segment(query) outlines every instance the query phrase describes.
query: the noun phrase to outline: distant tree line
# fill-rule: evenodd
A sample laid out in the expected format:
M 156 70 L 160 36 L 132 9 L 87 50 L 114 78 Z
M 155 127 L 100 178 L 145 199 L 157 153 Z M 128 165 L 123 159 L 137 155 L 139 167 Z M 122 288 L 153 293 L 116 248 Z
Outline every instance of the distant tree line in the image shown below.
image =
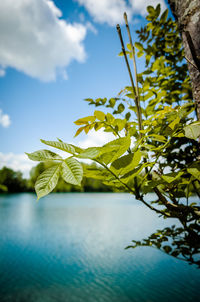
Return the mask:
M 31 169 L 29 179 L 25 179 L 20 171 L 15 171 L 10 168 L 4 166 L 0 171 L 0 193 L 6 193 L 29 192 L 35 192 L 34 187 L 37 178 L 44 170 L 52 165 L 50 162 L 41 162 L 36 166 Z M 114 190 L 104 184 L 100 180 L 96 179 L 88 178 L 84 177 L 83 182 L 81 187 L 69 184 L 64 182 L 61 178 L 54 192 L 113 192 Z M 92 168 L 90 169 L 98 168 L 93 164 L 89 165 L 84 163 L 83 168 L 87 169 Z

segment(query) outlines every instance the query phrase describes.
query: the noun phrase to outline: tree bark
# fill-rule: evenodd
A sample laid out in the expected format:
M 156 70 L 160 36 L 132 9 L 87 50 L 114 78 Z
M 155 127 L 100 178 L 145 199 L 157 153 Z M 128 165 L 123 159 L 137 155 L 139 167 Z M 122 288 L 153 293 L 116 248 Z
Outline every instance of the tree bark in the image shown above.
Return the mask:
M 196 105 L 197 118 L 200 120 L 200 0 L 168 0 L 173 14 L 178 23 L 179 27 L 182 37 L 185 54 L 185 56 L 188 62 L 188 68 L 192 85 L 193 98 L 194 98 Z

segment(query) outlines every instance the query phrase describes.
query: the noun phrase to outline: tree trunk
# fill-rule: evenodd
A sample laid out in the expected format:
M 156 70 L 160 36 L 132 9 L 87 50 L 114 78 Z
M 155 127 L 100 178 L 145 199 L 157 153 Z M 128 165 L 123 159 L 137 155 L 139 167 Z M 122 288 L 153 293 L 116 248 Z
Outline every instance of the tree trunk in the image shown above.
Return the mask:
M 178 23 L 182 36 L 183 44 L 186 58 L 188 62 L 188 67 L 191 81 L 192 85 L 193 97 L 195 101 L 196 105 L 197 118 L 200 120 L 200 0 L 168 0 L 173 14 Z

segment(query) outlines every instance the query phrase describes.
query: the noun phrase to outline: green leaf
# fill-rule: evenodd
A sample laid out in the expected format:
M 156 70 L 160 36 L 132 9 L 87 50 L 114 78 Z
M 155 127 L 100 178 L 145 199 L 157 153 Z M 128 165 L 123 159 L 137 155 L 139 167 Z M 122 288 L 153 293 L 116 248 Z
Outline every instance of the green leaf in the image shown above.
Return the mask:
M 94 122 L 96 118 L 93 116 L 88 116 L 83 118 L 82 118 L 75 121 L 74 123 L 77 125 L 89 124 L 87 123 L 89 122 Z
M 189 173 L 193 176 L 200 181 L 200 162 L 196 162 L 191 165 L 190 166 L 187 170 L 188 172 Z
M 109 104 L 105 107 L 109 107 L 113 108 L 114 107 L 116 103 L 116 99 L 115 98 L 111 98 L 109 101 Z
M 86 149 L 81 152 L 78 156 L 80 158 L 89 159 L 93 159 L 98 157 L 101 153 L 101 147 L 90 147 Z
M 120 131 L 123 129 L 124 129 L 124 128 L 126 124 L 126 119 L 121 120 L 123 119 L 115 119 L 114 124 L 113 122 L 113 126 L 117 127 L 117 130 Z
M 60 174 L 61 163 L 57 164 L 56 164 L 51 167 L 47 169 L 38 177 L 35 185 L 35 189 L 37 194 L 38 200 L 42 197 L 46 195 L 52 191 L 56 186 L 57 185 Z
M 145 163 L 141 164 L 136 168 L 122 176 L 121 178 L 125 184 L 126 183 L 127 183 L 131 181 L 142 172 L 142 171 L 145 167 L 155 164 L 153 163 Z
M 156 16 L 158 17 L 160 13 L 161 9 L 161 5 L 159 4 L 157 5 L 155 11 L 156 9 Z
M 136 167 L 137 167 L 141 159 L 141 153 L 139 150 L 132 154 L 125 155 L 117 159 L 113 162 L 112 162 L 111 166 L 111 170 L 117 174 L 119 177 L 119 175 L 123 175 L 131 171 Z
M 128 149 L 130 145 L 131 141 L 130 137 L 128 136 L 126 137 L 120 138 L 112 141 L 106 144 L 102 147 L 101 148 L 101 152 L 100 161 L 102 161 L 106 164 L 113 162 L 115 160 L 125 153 Z
M 89 169 L 87 169 L 85 173 L 85 176 L 88 178 L 98 179 L 103 181 L 103 180 L 107 179 L 110 175 L 110 173 L 105 170 Z
M 125 118 L 128 122 L 129 118 L 130 120 L 131 114 L 129 111 L 127 114 L 126 112 Z
M 150 12 L 148 13 L 152 15 L 155 14 L 155 10 L 154 10 L 153 6 L 147 6 L 147 11 Z
M 107 122 L 111 124 L 112 125 L 115 119 L 112 114 L 108 113 L 107 112 L 106 117 Z
M 168 14 L 168 10 L 166 9 L 161 16 L 160 21 L 164 23 L 165 22 L 166 22 Z
M 48 141 L 41 139 L 41 142 L 49 146 L 56 148 L 60 150 L 65 151 L 71 154 L 74 154 L 75 153 L 75 149 L 72 145 L 65 143 L 61 141 Z
M 117 110 L 114 111 L 113 114 L 118 114 L 122 113 L 125 109 L 125 107 L 121 102 L 118 106 Z
M 170 173 L 163 175 L 162 174 L 162 178 L 168 183 L 171 183 L 176 180 L 183 175 L 183 172 L 179 171 L 181 172 L 176 172 Z
M 162 142 L 166 142 L 166 138 L 164 136 L 156 134 L 149 134 L 148 136 L 153 138 L 151 139 Z
M 197 139 L 200 135 L 200 122 L 196 122 L 194 123 L 193 123 L 184 127 L 185 135 L 188 138 L 193 139 Z
M 178 123 L 179 125 L 180 119 L 180 118 L 178 115 L 175 120 L 170 123 L 169 126 L 173 131 L 175 127 Z
M 42 149 L 44 150 L 39 150 L 32 153 L 25 153 L 28 155 L 29 159 L 33 160 L 34 161 L 43 161 L 58 160 L 62 160 L 62 157 L 59 155 L 49 150 Z
M 141 51 L 143 51 L 143 45 L 141 43 L 137 42 L 135 42 L 135 47 Z
M 79 154 L 80 153 L 84 150 L 83 149 L 74 145 L 70 144 L 70 146 L 72 146 L 74 148 L 75 152 Z
M 78 136 L 85 128 L 85 126 L 83 126 L 79 128 L 78 129 L 75 134 L 74 137 Z
M 137 57 L 139 58 L 143 56 L 144 54 L 144 52 L 140 51 L 137 53 Z
M 62 164 L 61 171 L 61 175 L 65 182 L 75 185 L 81 185 L 81 183 L 83 176 L 83 171 L 82 166 L 78 161 L 73 158 L 67 158 Z
M 118 55 L 119 56 L 123 56 L 124 54 L 122 50 Z
M 99 120 L 102 121 L 104 121 L 105 117 L 105 113 L 101 111 L 97 110 L 94 112 L 95 117 Z

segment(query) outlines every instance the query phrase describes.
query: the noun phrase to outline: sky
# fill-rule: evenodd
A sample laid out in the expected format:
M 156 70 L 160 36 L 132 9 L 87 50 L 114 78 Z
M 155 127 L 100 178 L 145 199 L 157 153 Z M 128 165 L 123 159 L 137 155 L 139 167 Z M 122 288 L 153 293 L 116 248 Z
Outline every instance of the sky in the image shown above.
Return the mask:
M 128 42 L 123 21 L 123 12 L 127 12 L 133 37 L 135 31 L 145 24 L 146 6 L 151 5 L 155 6 L 160 2 L 162 11 L 168 7 L 166 0 L 16 0 L 0 1 L 0 136 L 1 140 L 0 147 L 0 167 L 7 166 L 15 170 L 20 170 L 26 178 L 31 168 L 36 164 L 28 159 L 24 152 L 33 152 L 37 150 L 47 148 L 40 142 L 41 138 L 48 140 L 55 140 L 59 138 L 66 142 L 76 144 L 82 147 L 101 145 L 110 140 L 112 135 L 102 132 L 92 132 L 87 135 L 82 134 L 76 138 L 74 137 L 77 127 L 73 122 L 79 118 L 93 114 L 94 107 L 88 105 L 84 98 L 111 97 L 116 97 L 118 93 L 124 86 L 129 85 L 129 80 L 123 58 L 117 55 L 121 51 L 116 26 L 117 22 L 121 25 L 125 41 Z M 142 60 L 138 62 L 139 71 L 144 67 Z

